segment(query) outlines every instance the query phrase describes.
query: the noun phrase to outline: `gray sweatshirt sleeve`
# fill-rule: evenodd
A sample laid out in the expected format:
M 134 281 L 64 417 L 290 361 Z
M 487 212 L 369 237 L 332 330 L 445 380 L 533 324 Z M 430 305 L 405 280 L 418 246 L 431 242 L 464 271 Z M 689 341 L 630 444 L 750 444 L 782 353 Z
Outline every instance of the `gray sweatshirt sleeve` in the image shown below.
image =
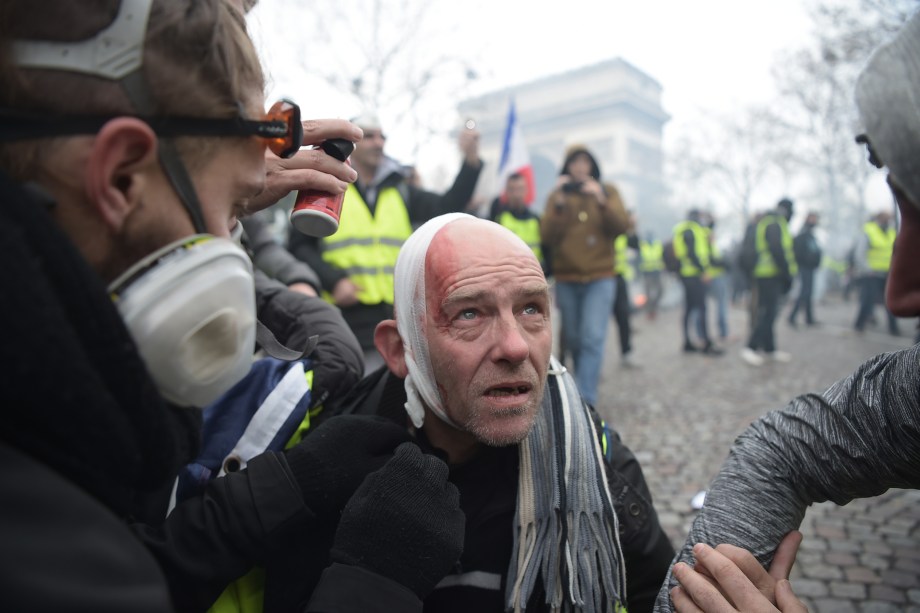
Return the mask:
M 681 561 L 693 563 L 691 548 L 698 541 L 712 545 L 728 543 L 748 549 L 766 568 L 783 536 L 800 525 L 809 504 L 828 500 L 842 506 L 853 499 L 879 495 L 890 488 L 920 488 L 920 344 L 903 351 L 878 355 L 862 365 L 853 375 L 833 385 L 825 393 L 799 396 L 783 409 L 768 413 L 751 424 L 735 442 L 708 493 L 702 511 L 693 524 L 687 540 L 671 564 Z M 669 591 L 676 583 L 670 570 L 657 599 L 655 611 L 673 611 Z

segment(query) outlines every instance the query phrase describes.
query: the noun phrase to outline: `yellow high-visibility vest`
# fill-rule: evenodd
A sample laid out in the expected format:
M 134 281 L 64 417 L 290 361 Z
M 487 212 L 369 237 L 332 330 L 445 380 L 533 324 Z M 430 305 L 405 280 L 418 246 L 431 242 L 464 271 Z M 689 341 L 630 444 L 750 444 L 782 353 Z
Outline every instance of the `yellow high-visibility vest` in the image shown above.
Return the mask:
M 722 276 L 725 272 L 725 268 L 719 265 L 714 265 L 712 261 L 721 260 L 721 253 L 719 247 L 712 239 L 712 229 L 704 227 L 703 230 L 705 234 L 709 257 L 710 265 L 707 267 L 706 272 L 711 278 Z
M 634 277 L 634 270 L 629 261 L 628 244 L 628 236 L 625 234 L 619 234 L 614 241 L 615 259 L 615 272 L 620 276 L 627 281 L 631 281 Z
M 707 239 L 702 227 L 697 222 L 686 220 L 677 224 L 674 229 L 674 236 L 673 240 L 674 252 L 681 265 L 679 273 L 681 277 L 697 277 L 709 266 L 709 252 L 707 244 Z M 695 266 L 689 256 L 687 246 L 683 234 L 688 229 L 692 231 L 694 238 L 694 251 L 703 269 Z
M 663 245 L 661 241 L 656 240 L 651 242 L 645 241 L 640 241 L 640 271 L 645 272 L 651 272 L 664 270 L 665 266 L 663 256 Z
M 373 216 L 362 197 L 354 185 L 349 185 L 346 192 L 338 232 L 322 240 L 324 261 L 346 272 L 351 280 L 361 288 L 357 295 L 360 303 L 370 305 L 383 303 L 392 304 L 394 300 L 394 288 L 393 275 L 399 250 L 412 231 L 409 215 L 402 196 L 397 188 L 389 187 L 380 191 Z
M 892 226 L 883 231 L 877 222 L 868 222 L 862 227 L 868 239 L 869 245 L 867 253 L 867 263 L 869 268 L 874 271 L 883 272 L 889 271 L 893 248 L 896 236 L 896 231 Z
M 773 223 L 778 223 L 781 233 L 781 244 L 785 258 L 788 264 L 790 275 L 796 275 L 798 270 L 793 248 L 793 240 L 788 228 L 787 220 L 783 216 L 775 214 L 766 214 L 757 224 L 755 238 L 755 245 L 758 257 L 753 276 L 757 278 L 771 278 L 779 275 L 779 270 L 769 249 L 766 239 L 766 228 Z
M 539 218 L 533 217 L 523 220 L 516 217 L 509 211 L 504 211 L 495 219 L 499 224 L 507 228 L 523 240 L 531 249 L 538 260 L 542 265 L 544 261 L 541 247 L 540 224 Z

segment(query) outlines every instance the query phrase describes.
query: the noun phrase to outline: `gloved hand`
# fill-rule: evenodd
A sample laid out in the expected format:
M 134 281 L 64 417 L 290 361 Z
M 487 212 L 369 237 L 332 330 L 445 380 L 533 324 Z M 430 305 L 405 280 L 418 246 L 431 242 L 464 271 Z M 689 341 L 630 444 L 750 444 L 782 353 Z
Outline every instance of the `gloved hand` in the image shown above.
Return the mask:
M 296 446 L 286 452 L 287 461 L 302 492 L 305 504 L 319 517 L 337 515 L 367 475 L 383 466 L 401 443 L 412 440 L 408 430 L 387 419 L 375 416 L 345 415 L 331 418 L 307 436 Z
M 367 477 L 343 510 L 330 557 L 333 562 L 358 566 L 396 581 L 412 591 L 423 600 L 459 559 L 463 549 L 465 518 L 459 507 L 459 493 L 454 485 L 447 481 L 448 469 L 445 463 L 432 455 L 423 454 L 415 443 L 405 443 L 398 447 L 393 457 L 384 467 Z

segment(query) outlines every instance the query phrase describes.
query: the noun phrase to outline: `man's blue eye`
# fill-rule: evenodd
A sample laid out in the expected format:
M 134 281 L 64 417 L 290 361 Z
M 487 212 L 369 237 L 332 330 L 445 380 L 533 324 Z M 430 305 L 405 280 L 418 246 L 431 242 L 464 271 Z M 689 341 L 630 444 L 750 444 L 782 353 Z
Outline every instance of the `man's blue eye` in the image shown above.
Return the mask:
M 458 319 L 467 320 L 473 320 L 476 316 L 476 312 L 473 310 L 464 310 L 459 313 Z
M 524 313 L 529 315 L 538 314 L 540 313 L 540 309 L 535 305 L 529 305 L 524 308 Z

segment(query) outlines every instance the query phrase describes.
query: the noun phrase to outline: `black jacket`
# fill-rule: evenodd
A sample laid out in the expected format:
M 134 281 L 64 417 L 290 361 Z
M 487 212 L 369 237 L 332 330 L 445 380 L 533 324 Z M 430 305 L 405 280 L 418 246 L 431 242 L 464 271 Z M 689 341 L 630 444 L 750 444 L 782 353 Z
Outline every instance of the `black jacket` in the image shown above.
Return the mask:
M 811 229 L 809 228 L 803 228 L 793 241 L 793 248 L 796 261 L 800 269 L 816 269 L 820 266 L 822 255 L 822 251 Z
M 311 343 L 311 338 L 315 337 L 316 344 L 310 356 L 314 362 L 313 401 L 314 406 L 323 404 L 327 398 L 340 398 L 345 396 L 360 379 L 363 371 L 363 359 L 361 349 L 355 337 L 344 320 L 339 309 L 321 298 L 307 296 L 289 290 L 279 282 L 256 274 L 257 313 L 260 321 L 268 327 L 279 342 L 291 349 L 301 351 Z
M 475 167 L 464 163 L 450 189 L 442 195 L 406 184 L 404 175 L 395 170 L 386 176 L 377 187 L 376 194 L 387 188 L 401 186 L 410 221 L 414 227 L 439 215 L 463 210 L 472 197 L 482 166 Z M 320 239 L 304 235 L 290 227 L 287 247 L 299 259 L 307 263 L 319 276 L 323 289 L 330 292 L 340 280 L 347 277 L 346 272 L 330 265 L 322 257 L 323 246 Z M 342 308 L 342 314 L 364 349 L 374 349 L 373 335 L 377 323 L 393 316 L 392 305 L 384 303 L 373 305 L 360 304 Z M 376 206 L 376 199 L 369 200 L 359 181 L 355 186 L 373 213 Z
M 466 516 L 466 532 L 463 554 L 456 570 L 457 574 L 478 571 L 501 578 L 500 587 L 440 586 L 425 600 L 425 611 L 429 613 L 455 612 L 500 613 L 504 611 L 505 580 L 511 555 L 513 519 L 516 505 L 518 462 L 517 446 L 486 449 L 474 460 L 464 465 L 451 467 L 450 481 L 458 487 L 461 495 L 461 507 Z M 615 432 L 609 439 L 612 460 L 608 464 L 608 481 L 619 521 L 627 580 L 628 610 L 632 613 L 650 611 L 674 554 L 674 550 L 660 525 L 639 462 Z M 354 393 L 332 411 L 337 414 L 354 413 L 379 414 L 400 423 L 408 423 L 404 406 L 406 399 L 403 381 L 382 368 L 364 379 Z M 419 443 L 425 451 L 443 456 L 440 450 L 432 448 L 420 430 Z M 536 603 L 541 594 L 535 593 L 527 610 L 533 612 L 547 610 Z
M 54 205 L 44 193 L 28 193 L 0 173 L 0 318 L 8 324 L 0 350 L 0 379 L 7 408 L 0 431 L 0 477 L 5 495 L 0 510 L 0 580 L 6 609 L 36 611 L 171 611 L 204 611 L 228 584 L 287 545 L 290 531 L 310 526 L 311 516 L 284 454 L 266 454 L 250 462 L 248 470 L 211 482 L 204 495 L 179 505 L 164 522 L 167 498 L 178 469 L 197 454 L 201 411 L 171 407 L 160 397 L 104 284 L 47 213 Z M 331 605 L 314 610 L 326 613 L 366 610 L 348 600 L 357 597 L 341 587 L 354 584 L 352 568 L 331 569 L 323 579 L 324 593 L 338 594 Z M 388 601 L 382 588 L 377 612 L 417 610 L 419 602 Z
M 153 557 L 133 538 L 124 521 L 138 512 L 138 498 L 167 484 L 195 447 L 195 413 L 170 409 L 158 395 L 103 284 L 47 213 L 53 204 L 45 194 L 27 192 L 0 173 L 0 316 L 6 324 L 0 351 L 0 380 L 6 405 L 0 438 L 4 459 L 0 466 L 5 501 L 0 507 L 0 538 L 4 551 L 0 564 L 5 607 L 11 610 L 84 610 L 88 611 L 169 610 L 169 591 Z

